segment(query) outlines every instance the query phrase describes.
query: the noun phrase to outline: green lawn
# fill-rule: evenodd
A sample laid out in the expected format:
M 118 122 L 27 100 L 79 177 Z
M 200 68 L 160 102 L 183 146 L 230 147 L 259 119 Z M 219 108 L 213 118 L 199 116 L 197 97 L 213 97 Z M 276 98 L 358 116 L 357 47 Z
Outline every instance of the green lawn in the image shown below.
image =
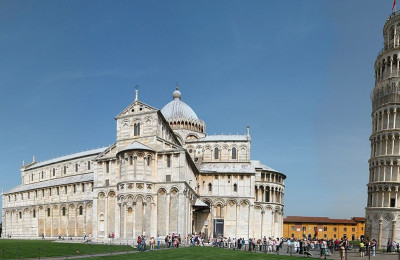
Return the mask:
M 132 259 L 139 260 L 150 259 L 155 260 L 178 259 L 200 260 L 207 259 L 219 259 L 217 260 L 225 259 L 229 260 L 238 259 L 255 259 L 288 260 L 302 259 L 305 257 L 300 257 L 280 256 L 269 254 L 247 252 L 230 250 L 218 248 L 208 247 L 187 247 L 189 248 L 172 249 L 149 252 L 150 251 L 132 254 L 124 255 L 120 255 L 101 257 L 96 258 L 99 259 L 114 259 L 123 260 Z
M 0 259 L 3 259 L 3 253 L 5 259 L 39 258 L 39 253 L 41 258 L 59 256 L 73 256 L 80 254 L 85 254 L 89 255 L 91 254 L 118 252 L 135 250 L 130 246 L 123 246 L 95 244 L 71 243 L 61 243 L 48 240 L 24 240 L 4 239 L 0 239 Z

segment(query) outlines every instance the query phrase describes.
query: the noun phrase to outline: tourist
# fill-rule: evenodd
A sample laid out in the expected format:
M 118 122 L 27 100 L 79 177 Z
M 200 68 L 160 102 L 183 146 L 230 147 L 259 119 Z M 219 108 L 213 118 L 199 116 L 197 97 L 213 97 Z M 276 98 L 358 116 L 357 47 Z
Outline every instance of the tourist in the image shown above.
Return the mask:
M 345 252 L 347 244 L 345 239 L 343 238 L 342 237 L 340 244 L 339 242 L 340 254 L 341 260 L 344 260 L 345 258 Z
M 321 239 L 319 242 L 320 246 L 320 258 L 324 257 L 326 260 L 326 251 L 325 253 L 326 247 L 326 241 Z
M 360 244 L 360 248 L 359 253 L 360 251 L 360 257 L 364 257 L 365 253 L 365 245 L 363 241 L 361 241 Z
M 142 236 L 141 241 L 141 250 L 144 251 L 146 250 L 146 237 L 144 236 Z
M 157 239 L 157 249 L 160 249 L 161 238 L 158 234 Z
M 289 253 L 291 246 L 291 241 L 289 238 L 287 241 L 287 253 Z
M 372 255 L 372 256 L 376 256 L 376 240 L 374 239 L 372 239 L 371 243 L 370 247 L 371 245 Z
M 138 250 L 140 253 L 141 249 L 141 238 L 142 237 L 138 236 L 137 243 Z
M 392 242 L 390 238 L 387 243 L 387 253 L 391 252 Z
M 154 237 L 151 237 L 149 244 L 150 242 L 150 251 L 153 251 L 154 250 L 154 246 L 155 242 Z

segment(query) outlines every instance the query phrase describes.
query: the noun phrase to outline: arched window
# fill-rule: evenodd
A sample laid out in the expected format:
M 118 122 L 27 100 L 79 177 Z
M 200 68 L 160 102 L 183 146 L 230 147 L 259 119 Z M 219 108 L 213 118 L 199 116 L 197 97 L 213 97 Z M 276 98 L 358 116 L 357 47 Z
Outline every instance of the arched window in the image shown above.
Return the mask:
M 19 212 L 19 218 L 22 219 L 22 212 Z
M 75 171 L 78 172 L 78 164 L 76 162 L 75 167 Z
M 147 159 L 147 166 L 150 166 L 151 164 L 151 156 L 148 156 Z
M 129 159 L 130 165 L 133 165 L 133 156 L 130 156 Z
M 83 206 L 80 206 L 79 209 L 79 215 L 83 215 Z
M 234 192 L 237 192 L 237 184 L 235 183 L 233 187 Z
M 90 162 L 90 161 L 88 161 L 88 170 L 90 170 L 90 165 L 91 167 Z
M 220 204 L 216 206 L 216 218 L 223 218 L 223 208 Z
M 219 159 L 219 149 L 216 147 L 214 150 L 214 159 L 217 159 L 215 160 Z
M 134 126 L 134 136 L 139 136 L 140 134 L 140 123 L 135 123 Z
M 33 218 L 36 218 L 36 212 L 34 208 L 33 213 Z
M 212 189 L 212 184 L 210 182 L 208 185 L 208 189 L 211 193 Z
M 50 217 L 50 208 L 47 208 L 47 216 Z
M 110 163 L 108 162 L 106 162 L 106 173 L 109 173 L 110 169 Z
M 171 167 L 171 155 L 167 155 L 167 167 Z
M 233 160 L 237 159 L 237 150 L 234 146 L 232 149 L 232 158 Z
M 65 216 L 66 216 L 66 209 L 64 206 L 62 209 L 62 215 Z
M 64 168 L 64 174 L 68 173 L 67 172 L 66 166 L 62 167 Z
M 271 188 L 267 187 L 265 193 L 265 200 L 266 202 L 270 202 L 270 189 Z

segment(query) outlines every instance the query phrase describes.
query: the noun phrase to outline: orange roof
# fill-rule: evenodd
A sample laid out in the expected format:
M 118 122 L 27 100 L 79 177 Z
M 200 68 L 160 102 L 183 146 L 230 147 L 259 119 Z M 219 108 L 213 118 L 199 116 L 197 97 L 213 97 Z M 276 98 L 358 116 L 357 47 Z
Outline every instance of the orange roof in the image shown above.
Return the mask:
M 326 217 L 314 217 L 294 216 L 286 216 L 288 217 L 284 218 L 284 223 L 308 223 L 331 224 L 357 224 L 357 222 L 361 222 L 365 221 L 365 218 L 357 217 L 350 219 L 333 219 Z
M 366 222 L 366 218 L 362 217 L 355 217 L 351 218 L 353 219 L 357 222 Z

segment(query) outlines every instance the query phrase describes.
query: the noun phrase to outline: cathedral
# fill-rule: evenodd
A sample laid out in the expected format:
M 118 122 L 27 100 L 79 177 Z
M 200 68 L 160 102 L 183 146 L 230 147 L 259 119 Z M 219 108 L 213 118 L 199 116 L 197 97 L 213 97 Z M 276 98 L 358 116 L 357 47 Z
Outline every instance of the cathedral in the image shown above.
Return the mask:
M 34 160 L 28 164 L 23 163 L 21 170 L 22 184 L 2 194 L 2 213 L 3 235 L 15 238 L 36 238 L 42 236 L 47 238 L 92 236 L 95 241 L 107 240 L 112 235 L 115 239 L 132 240 L 140 235 L 164 237 L 169 234 L 205 234 L 206 238 L 221 236 L 235 238 L 283 237 L 284 182 L 287 177 L 282 173 L 270 168 L 259 161 L 251 159 L 251 140 L 249 127 L 244 135 L 206 135 L 206 123 L 198 117 L 191 107 L 182 101 L 178 86 L 173 93 L 173 99 L 160 110 L 140 101 L 136 90 L 135 100 L 116 116 L 116 141 L 111 146 L 72 154 L 41 162 Z

